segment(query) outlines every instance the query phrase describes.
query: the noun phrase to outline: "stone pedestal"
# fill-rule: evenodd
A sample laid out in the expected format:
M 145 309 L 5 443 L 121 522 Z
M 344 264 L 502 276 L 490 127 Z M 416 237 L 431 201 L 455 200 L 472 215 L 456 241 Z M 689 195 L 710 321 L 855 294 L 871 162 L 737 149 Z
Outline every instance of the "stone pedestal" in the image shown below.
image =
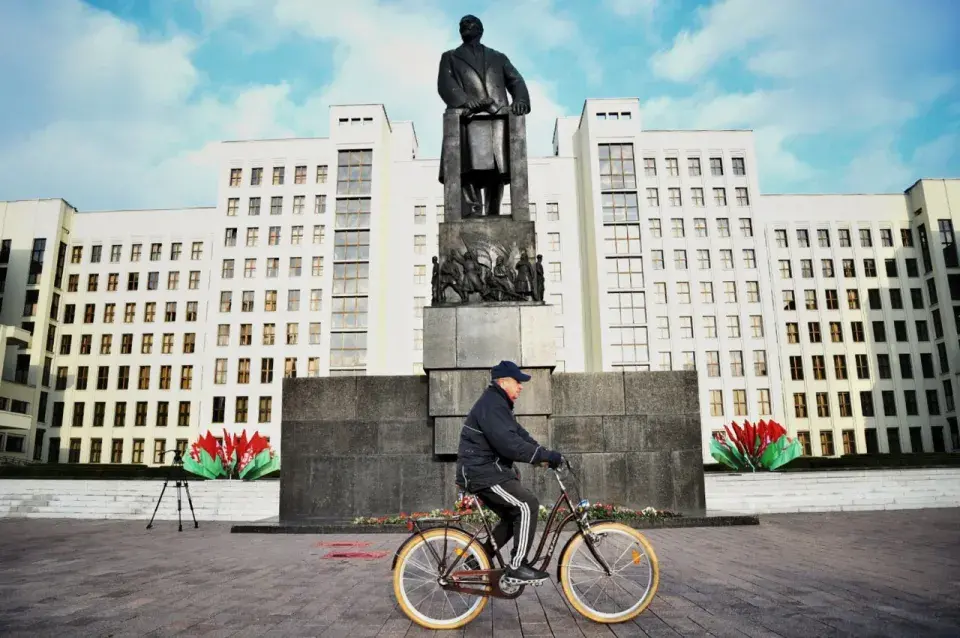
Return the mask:
M 468 369 L 489 369 L 503 359 L 512 360 L 523 368 L 553 368 L 556 364 L 555 338 L 554 333 L 555 307 L 534 302 L 522 303 L 511 303 L 455 306 L 425 307 L 423 329 L 423 366 L 425 371 Z
M 515 412 L 523 425 L 536 437 L 535 429 L 546 435 L 546 422 L 552 411 L 551 374 L 556 365 L 553 307 L 537 303 L 516 302 L 472 306 L 424 307 L 424 333 L 423 366 L 428 375 L 429 413 L 434 419 L 434 453 L 438 455 L 455 455 L 463 419 L 490 381 L 490 369 L 502 360 L 512 360 L 533 378 L 524 385 L 524 390 L 515 407 Z

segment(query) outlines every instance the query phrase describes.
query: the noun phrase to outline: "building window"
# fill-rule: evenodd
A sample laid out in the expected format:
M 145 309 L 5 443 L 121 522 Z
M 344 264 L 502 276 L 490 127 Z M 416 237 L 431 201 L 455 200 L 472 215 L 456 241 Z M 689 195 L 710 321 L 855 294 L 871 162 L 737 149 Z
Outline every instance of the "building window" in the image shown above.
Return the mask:
M 599 159 L 599 170 L 602 190 L 636 189 L 636 179 L 633 148 L 633 144 L 600 144 L 598 149 Z
M 609 301 L 610 319 L 612 325 L 627 326 L 645 324 L 647 319 L 645 295 L 641 292 L 619 292 L 617 293 L 609 293 L 608 297 Z
M 643 327 L 611 327 L 611 346 L 615 363 L 623 363 L 646 362 L 649 358 L 648 350 L 647 329 Z
M 796 418 L 808 418 L 808 413 L 806 397 L 806 393 L 794 393 L 794 406 Z
M 332 300 L 332 309 L 331 320 L 333 329 L 367 329 L 368 297 L 334 297 Z
M 342 150 L 338 152 L 337 195 L 367 195 L 371 194 L 372 174 L 372 149 L 359 149 L 357 150 Z
M 828 395 L 826 392 L 817 392 L 816 397 L 818 417 L 827 418 L 830 416 L 830 409 Z
M 334 369 L 358 369 L 366 366 L 367 333 L 363 332 L 331 332 L 330 368 Z
M 723 416 L 724 414 L 722 395 L 721 390 L 710 390 L 710 412 L 711 416 Z
M 259 402 L 258 423 L 269 423 L 272 419 L 272 397 L 260 397 Z
M 740 389 L 734 389 L 733 394 L 734 414 L 737 416 L 747 416 L 747 405 L 746 390 Z
M 820 438 L 821 454 L 824 456 L 833 456 L 835 452 L 834 451 L 833 432 L 829 431 L 820 431 Z
M 771 414 L 771 406 L 770 393 L 769 389 L 758 389 L 758 414 L 761 416 L 767 416 Z
M 639 225 L 633 224 L 613 225 L 604 226 L 605 250 L 605 255 L 639 254 L 641 249 Z M 551 250 L 560 251 L 560 233 L 548 233 Z

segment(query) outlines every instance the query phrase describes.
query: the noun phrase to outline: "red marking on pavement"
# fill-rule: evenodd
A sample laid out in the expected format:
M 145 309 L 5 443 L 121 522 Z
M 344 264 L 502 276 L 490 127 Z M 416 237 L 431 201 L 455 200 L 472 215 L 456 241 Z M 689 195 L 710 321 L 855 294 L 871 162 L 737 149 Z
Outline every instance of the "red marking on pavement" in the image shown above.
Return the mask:
M 320 557 L 327 559 L 339 558 L 340 559 L 357 559 L 368 560 L 381 558 L 387 555 L 387 552 L 380 551 L 378 552 L 330 552 Z
M 315 547 L 352 547 L 363 548 L 368 547 L 372 544 L 370 542 L 354 541 L 321 541 L 316 543 Z

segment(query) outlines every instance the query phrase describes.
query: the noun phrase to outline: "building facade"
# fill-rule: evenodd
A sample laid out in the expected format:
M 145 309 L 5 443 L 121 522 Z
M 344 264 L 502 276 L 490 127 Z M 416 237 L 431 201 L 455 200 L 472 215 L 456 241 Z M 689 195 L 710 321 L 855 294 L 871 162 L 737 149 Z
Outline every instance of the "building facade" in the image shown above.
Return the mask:
M 329 138 L 223 142 L 215 207 L 183 210 L 80 212 L 61 199 L 0 203 L 0 335 L 6 348 L 0 392 L 0 456 L 17 461 L 163 464 L 205 431 L 259 431 L 279 443 L 282 379 L 289 376 L 422 374 L 422 309 L 430 300 L 431 262 L 444 209 L 437 159 L 420 159 L 413 123 L 390 121 L 382 105 L 332 107 Z M 530 203 L 546 277 L 547 301 L 554 308 L 559 371 L 698 369 L 705 456 L 710 436 L 732 421 L 775 419 L 801 440 L 808 454 L 960 450 L 953 388 L 960 371 L 959 312 L 943 313 L 960 298 L 960 266 L 955 245 L 952 210 L 960 210 L 960 180 L 921 180 L 901 194 L 832 196 L 761 195 L 751 131 L 644 131 L 638 100 L 587 100 L 581 115 L 556 121 L 553 156 L 529 160 Z

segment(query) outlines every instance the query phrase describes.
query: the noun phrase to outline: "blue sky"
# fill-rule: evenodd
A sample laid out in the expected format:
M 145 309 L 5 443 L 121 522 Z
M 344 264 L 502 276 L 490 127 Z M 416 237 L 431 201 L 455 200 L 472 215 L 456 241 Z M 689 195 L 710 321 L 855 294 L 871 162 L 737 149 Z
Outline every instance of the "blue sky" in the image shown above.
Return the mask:
M 646 128 L 753 128 L 763 193 L 900 192 L 920 177 L 960 177 L 960 2 L 949 0 L 497 0 L 470 3 L 457 0 L 75 0 L 0 0 L 0 81 L 0 200 L 61 196 L 82 210 L 213 205 L 216 197 L 214 167 L 220 139 L 326 135 L 329 104 L 383 102 L 391 119 L 415 121 L 423 157 L 437 157 L 442 104 L 434 91 L 439 53 L 458 44 L 457 21 L 465 12 L 479 15 L 486 26 L 485 43 L 509 55 L 532 87 L 531 154 L 548 154 L 555 117 L 579 114 L 585 97 L 638 97 L 641 102 L 641 124 Z

